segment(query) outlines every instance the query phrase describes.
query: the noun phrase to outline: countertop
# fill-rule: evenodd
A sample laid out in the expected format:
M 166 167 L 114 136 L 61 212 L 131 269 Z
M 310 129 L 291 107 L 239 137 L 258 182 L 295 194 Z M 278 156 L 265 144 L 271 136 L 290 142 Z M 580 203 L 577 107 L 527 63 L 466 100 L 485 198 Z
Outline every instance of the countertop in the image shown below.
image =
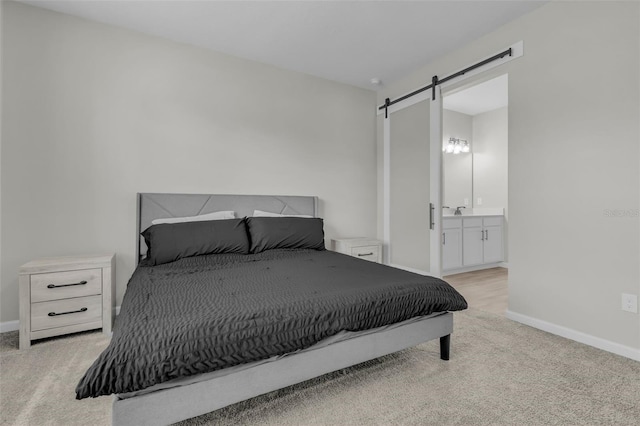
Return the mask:
M 443 212 L 443 218 L 458 218 L 471 217 L 494 216 L 504 216 L 504 208 L 475 208 L 473 209 L 462 209 L 462 215 L 454 215 L 454 209 L 448 209 L 451 211 Z

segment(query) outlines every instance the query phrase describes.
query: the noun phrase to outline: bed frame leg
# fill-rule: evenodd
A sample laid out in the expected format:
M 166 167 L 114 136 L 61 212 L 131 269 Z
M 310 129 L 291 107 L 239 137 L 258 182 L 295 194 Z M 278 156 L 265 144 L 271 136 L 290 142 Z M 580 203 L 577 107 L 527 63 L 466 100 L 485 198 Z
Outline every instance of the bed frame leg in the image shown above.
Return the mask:
M 439 338 L 441 339 L 440 340 L 440 356 L 442 360 L 449 360 L 450 348 L 450 339 L 451 335 L 450 334 Z

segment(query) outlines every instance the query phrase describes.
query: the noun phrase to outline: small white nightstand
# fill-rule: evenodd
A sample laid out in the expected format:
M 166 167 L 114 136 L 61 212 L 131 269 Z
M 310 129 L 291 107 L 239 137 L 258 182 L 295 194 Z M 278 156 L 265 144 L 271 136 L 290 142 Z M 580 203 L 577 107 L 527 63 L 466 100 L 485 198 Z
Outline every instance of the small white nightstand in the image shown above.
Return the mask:
M 367 260 L 379 263 L 382 263 L 382 243 L 380 240 L 365 238 L 341 238 L 337 239 L 332 239 L 332 250 L 341 253 Z
M 20 327 L 19 341 L 20 350 L 29 348 L 32 340 L 98 328 L 102 328 L 105 334 L 110 335 L 115 314 L 115 254 L 103 255 L 44 258 L 31 261 L 21 266 L 19 271 L 20 305 Z

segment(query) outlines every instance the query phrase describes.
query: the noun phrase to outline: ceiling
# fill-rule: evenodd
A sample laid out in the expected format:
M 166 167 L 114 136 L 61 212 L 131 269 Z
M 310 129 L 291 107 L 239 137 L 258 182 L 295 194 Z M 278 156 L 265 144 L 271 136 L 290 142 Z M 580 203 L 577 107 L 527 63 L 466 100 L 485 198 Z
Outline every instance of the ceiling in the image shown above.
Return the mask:
M 98 1 L 18 0 L 25 3 L 182 42 L 364 88 L 377 89 L 371 82 L 372 77 L 387 82 L 393 81 L 447 53 L 542 5 L 545 1 L 339 1 L 194 1 L 189 0 L 155 1 L 136 0 L 122 1 Z
M 447 96 L 443 96 L 443 109 L 456 111 L 471 116 L 508 106 L 508 75 L 505 74 L 498 77 Z

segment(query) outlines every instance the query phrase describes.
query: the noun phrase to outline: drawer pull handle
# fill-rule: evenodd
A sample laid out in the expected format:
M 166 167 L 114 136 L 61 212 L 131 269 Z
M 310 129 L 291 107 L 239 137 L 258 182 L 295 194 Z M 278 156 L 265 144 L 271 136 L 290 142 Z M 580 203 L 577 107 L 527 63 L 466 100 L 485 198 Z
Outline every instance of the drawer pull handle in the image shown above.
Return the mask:
M 80 309 L 75 311 L 62 312 L 60 313 L 52 312 L 48 313 L 48 316 L 52 316 L 50 317 L 64 315 L 68 314 L 84 312 L 88 310 L 88 308 L 84 307 Z
M 366 256 L 370 256 L 373 255 L 373 252 L 369 252 L 371 253 L 358 253 L 357 256 L 362 257 Z
M 59 285 L 50 284 L 46 287 L 51 289 L 56 288 L 66 287 L 70 286 L 85 285 L 87 284 L 87 281 L 83 280 L 83 281 L 76 283 L 67 284 Z

